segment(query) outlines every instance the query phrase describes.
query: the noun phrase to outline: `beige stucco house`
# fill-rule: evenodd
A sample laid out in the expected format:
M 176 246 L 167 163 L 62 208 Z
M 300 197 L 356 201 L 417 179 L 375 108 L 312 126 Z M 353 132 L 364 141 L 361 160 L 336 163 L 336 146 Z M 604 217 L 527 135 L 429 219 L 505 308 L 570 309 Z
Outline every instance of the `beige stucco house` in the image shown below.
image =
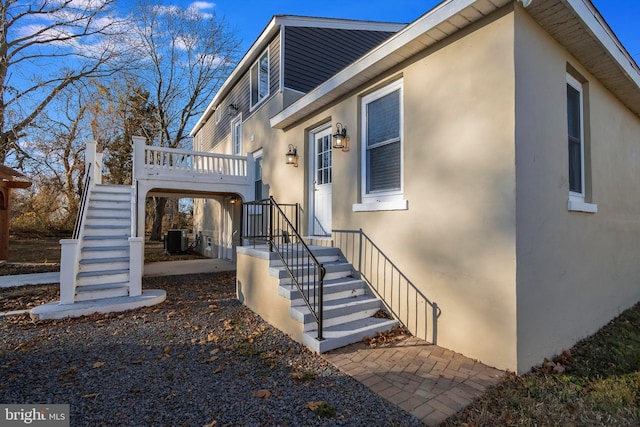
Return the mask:
M 280 42 L 285 26 L 275 18 L 258 39 L 193 130 L 196 150 L 252 155 L 256 159 L 255 198 L 273 197 L 280 203 L 300 203 L 300 233 L 305 236 L 335 235 L 332 230 L 363 230 L 413 284 L 418 293 L 408 294 L 398 310 L 413 320 L 407 324 L 412 333 L 496 367 L 523 372 L 592 333 L 640 299 L 640 111 L 640 70 L 589 0 L 446 0 L 411 24 L 399 27 L 368 23 L 365 29 L 389 32 L 377 44 L 322 81 L 301 91 L 287 87 Z M 225 230 L 218 218 L 227 215 L 231 224 L 241 220 L 240 209 L 229 194 L 217 203 L 201 201 L 196 210 L 201 224 L 228 234 L 230 249 L 240 243 L 239 227 Z M 438 303 L 437 329 L 423 326 L 411 296 L 420 294 Z M 238 255 L 238 280 L 245 283 L 261 281 L 251 269 L 258 268 L 241 249 Z M 327 148 L 339 126 L 346 129 L 348 150 Z M 289 148 L 296 148 L 298 168 L 284 162 Z M 246 113 L 239 108 L 242 95 L 250 102 Z M 261 93 L 260 86 L 269 80 L 273 86 Z M 262 80 L 266 64 L 272 67 Z M 263 96 L 264 104 L 253 102 Z

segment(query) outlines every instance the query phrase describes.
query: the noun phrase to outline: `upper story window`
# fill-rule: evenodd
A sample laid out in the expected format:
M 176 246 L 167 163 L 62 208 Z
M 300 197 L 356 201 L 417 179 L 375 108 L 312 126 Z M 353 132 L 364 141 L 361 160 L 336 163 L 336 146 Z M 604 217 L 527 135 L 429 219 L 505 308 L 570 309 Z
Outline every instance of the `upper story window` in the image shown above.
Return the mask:
M 232 155 L 242 155 L 243 148 L 242 145 L 242 115 L 237 115 L 231 122 L 231 133 Z
M 268 50 L 265 51 L 256 62 L 252 66 L 250 70 L 251 102 L 251 106 L 252 108 L 266 98 L 269 94 L 269 57 Z
M 393 83 L 362 98 L 362 173 L 362 203 L 354 206 L 354 210 L 385 210 L 406 209 L 407 204 L 403 197 L 403 142 L 402 79 Z
M 568 209 L 574 211 L 588 212 L 593 213 L 597 212 L 597 205 L 586 202 L 587 187 L 586 168 L 588 164 L 585 160 L 589 142 L 586 137 L 585 126 L 585 106 L 584 85 L 571 75 L 567 74 L 566 80 L 567 100 L 567 120 L 568 142 L 568 168 L 569 194 Z
M 222 108 L 220 105 L 216 108 L 215 113 L 215 123 L 218 124 L 220 123 L 222 116 Z

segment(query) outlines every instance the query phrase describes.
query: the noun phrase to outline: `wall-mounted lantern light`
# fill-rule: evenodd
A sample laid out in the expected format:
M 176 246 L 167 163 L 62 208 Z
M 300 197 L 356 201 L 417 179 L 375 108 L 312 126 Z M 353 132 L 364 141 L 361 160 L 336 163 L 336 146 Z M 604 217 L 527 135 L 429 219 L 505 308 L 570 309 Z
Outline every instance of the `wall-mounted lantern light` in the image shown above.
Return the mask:
M 286 154 L 286 164 L 290 164 L 294 166 L 294 167 L 298 167 L 298 161 L 297 148 L 295 147 L 291 144 L 289 144 L 288 147 L 288 151 Z
M 230 199 L 230 203 L 232 204 L 236 204 L 238 201 L 239 200 L 237 195 L 232 195 Z
M 238 106 L 234 104 L 230 104 L 227 108 L 227 112 L 229 116 L 236 116 L 239 111 L 239 110 Z
M 349 138 L 348 137 L 346 128 L 340 123 L 336 123 L 336 132 L 333 136 L 333 149 L 341 149 L 344 151 L 349 151 L 348 142 Z

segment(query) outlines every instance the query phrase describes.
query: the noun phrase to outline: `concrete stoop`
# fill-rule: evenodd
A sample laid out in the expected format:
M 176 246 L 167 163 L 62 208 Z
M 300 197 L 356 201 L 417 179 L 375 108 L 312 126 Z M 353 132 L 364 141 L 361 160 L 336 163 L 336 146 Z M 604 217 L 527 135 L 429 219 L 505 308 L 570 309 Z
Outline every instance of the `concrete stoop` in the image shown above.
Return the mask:
M 326 270 L 323 292 L 324 297 L 323 339 L 318 341 L 317 323 L 303 300 L 299 290 L 293 285 L 289 274 L 279 259 L 270 258 L 269 274 L 279 280 L 278 295 L 289 300 L 291 318 L 301 324 L 303 329 L 303 344 L 317 353 L 322 353 L 360 341 L 367 336 L 374 336 L 378 333 L 387 331 L 399 324 L 397 320 L 373 317 L 380 310 L 385 310 L 382 302 L 373 295 L 364 281 L 356 277 L 351 264 L 345 261 L 339 249 L 331 247 L 310 246 L 310 248 L 315 257 L 322 263 Z
M 165 301 L 166 297 L 166 291 L 155 289 L 143 290 L 142 295 L 133 297 L 125 296 L 82 301 L 76 302 L 72 304 L 61 304 L 58 302 L 54 302 L 41 305 L 30 310 L 30 316 L 35 320 L 60 319 L 70 317 L 79 317 L 89 315 L 96 313 L 105 313 L 120 312 L 138 308 L 152 306 Z

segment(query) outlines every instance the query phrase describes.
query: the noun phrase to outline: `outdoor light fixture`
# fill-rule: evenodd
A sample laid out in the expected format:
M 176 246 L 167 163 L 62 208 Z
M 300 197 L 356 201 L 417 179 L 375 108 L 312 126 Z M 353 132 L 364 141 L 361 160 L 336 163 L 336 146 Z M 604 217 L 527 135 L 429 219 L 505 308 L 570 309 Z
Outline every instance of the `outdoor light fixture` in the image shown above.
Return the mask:
M 286 164 L 290 164 L 294 166 L 294 167 L 298 167 L 298 161 L 297 148 L 295 147 L 291 144 L 289 144 L 288 147 L 288 151 L 286 154 Z
M 336 123 L 336 132 L 333 136 L 333 149 L 341 149 L 344 151 L 349 151 L 348 144 L 348 139 L 346 127 L 345 127 L 340 123 Z
M 228 115 L 230 116 L 234 116 L 238 113 L 239 109 L 237 105 L 233 104 L 230 104 L 227 108 Z
M 238 197 L 236 195 L 232 195 L 230 199 L 230 203 L 232 204 L 236 204 L 238 201 Z

